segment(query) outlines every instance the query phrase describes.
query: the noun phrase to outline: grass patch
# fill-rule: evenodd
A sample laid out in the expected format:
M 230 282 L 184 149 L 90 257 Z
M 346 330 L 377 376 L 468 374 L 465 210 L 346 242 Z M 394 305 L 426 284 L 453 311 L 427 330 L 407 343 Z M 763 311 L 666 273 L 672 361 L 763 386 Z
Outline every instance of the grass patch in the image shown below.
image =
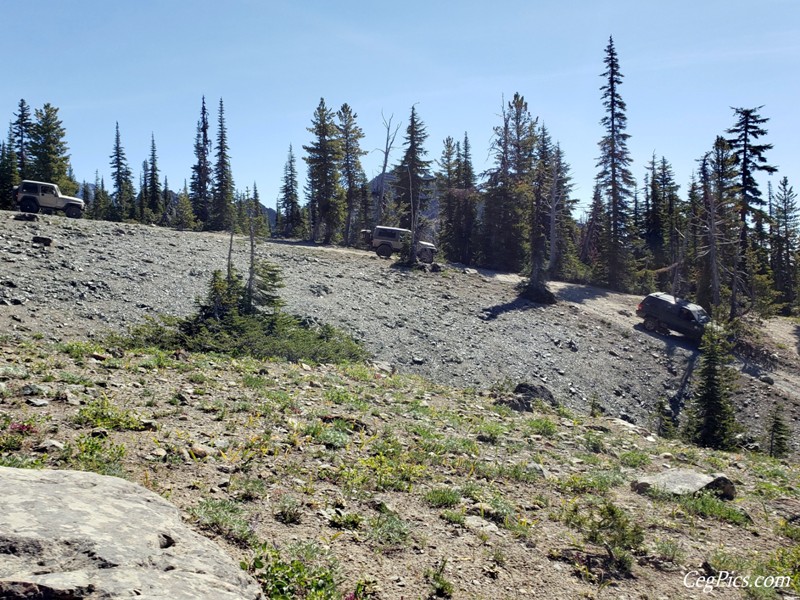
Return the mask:
M 553 437 L 557 432 L 557 425 L 547 417 L 539 418 L 528 419 L 525 423 L 524 427 L 528 434 L 533 435 L 538 435 L 549 438 Z
M 461 494 L 457 489 L 442 487 L 432 489 L 425 493 L 423 498 L 428 505 L 434 508 L 451 508 L 457 506 L 461 499 Z
M 727 522 L 735 525 L 742 526 L 749 524 L 752 521 L 748 515 L 729 503 L 722 500 L 713 494 L 709 493 L 699 493 L 701 494 L 682 496 L 679 501 L 680 505 L 687 514 L 708 518 L 713 518 L 717 520 Z
M 203 499 L 198 506 L 191 508 L 189 512 L 196 518 L 199 525 L 203 528 L 223 536 L 234 543 L 247 546 L 253 541 L 253 533 L 249 525 L 246 512 L 241 505 L 231 500 L 213 499 Z
M 92 401 L 80 409 L 74 419 L 76 425 L 104 428 L 121 431 L 130 430 L 136 431 L 144 429 L 140 419 L 134 412 L 115 406 L 105 395 Z
M 651 457 L 646 453 L 641 451 L 633 450 L 621 454 L 619 458 L 622 465 L 631 468 L 638 468 L 651 464 Z

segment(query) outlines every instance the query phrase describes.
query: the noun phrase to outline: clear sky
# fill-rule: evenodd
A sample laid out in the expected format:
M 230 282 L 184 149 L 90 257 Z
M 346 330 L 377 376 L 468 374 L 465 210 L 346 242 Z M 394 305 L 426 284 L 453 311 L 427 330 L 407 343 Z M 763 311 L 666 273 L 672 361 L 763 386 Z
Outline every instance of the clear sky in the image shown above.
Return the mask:
M 601 95 L 604 49 L 613 35 L 624 79 L 620 92 L 626 103 L 633 173 L 640 182 L 652 153 L 671 161 L 683 194 L 697 160 L 734 121 L 732 107 L 761 107 L 774 149 L 766 156 L 795 187 L 800 190 L 800 0 L 667 0 L 511 0 L 442 2 L 411 0 L 396 2 L 341 0 L 0 0 L 5 35 L 0 36 L 3 82 L 0 88 L 0 125 L 8 128 L 21 97 L 34 109 L 48 102 L 60 109 L 76 178 L 93 182 L 96 170 L 109 184 L 115 122 L 119 122 L 122 143 L 137 180 L 154 134 L 160 172 L 176 190 L 189 178 L 202 95 L 206 97 L 215 137 L 218 102 L 224 101 L 233 175 L 238 190 L 257 184 L 263 204 L 274 207 L 290 143 L 294 147 L 303 181 L 306 171 L 302 146 L 311 140 L 307 128 L 321 96 L 334 109 L 349 103 L 365 133 L 363 166 L 369 179 L 379 173 L 385 132 L 381 113 L 402 124 L 400 142 L 413 104 L 428 130 L 428 159 L 439 159 L 444 137 L 469 135 L 476 171 L 490 168 L 489 147 L 504 99 L 519 91 L 564 151 L 574 178 L 574 196 L 587 204 L 591 196 L 603 114 Z M 392 154 L 393 163 L 402 155 L 400 146 Z

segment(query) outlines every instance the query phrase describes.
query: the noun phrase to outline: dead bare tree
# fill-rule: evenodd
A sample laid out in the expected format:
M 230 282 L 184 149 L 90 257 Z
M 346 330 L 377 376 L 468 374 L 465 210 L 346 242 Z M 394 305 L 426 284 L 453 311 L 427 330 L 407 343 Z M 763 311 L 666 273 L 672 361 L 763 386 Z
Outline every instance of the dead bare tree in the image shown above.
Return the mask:
M 386 130 L 386 137 L 384 149 L 382 150 L 383 156 L 383 161 L 381 174 L 379 180 L 379 197 L 376 209 L 376 223 L 380 224 L 382 221 L 385 204 L 386 176 L 390 154 L 393 148 L 396 136 L 402 124 L 398 124 L 392 131 L 392 125 L 393 115 L 389 116 L 388 123 L 382 111 L 383 124 Z

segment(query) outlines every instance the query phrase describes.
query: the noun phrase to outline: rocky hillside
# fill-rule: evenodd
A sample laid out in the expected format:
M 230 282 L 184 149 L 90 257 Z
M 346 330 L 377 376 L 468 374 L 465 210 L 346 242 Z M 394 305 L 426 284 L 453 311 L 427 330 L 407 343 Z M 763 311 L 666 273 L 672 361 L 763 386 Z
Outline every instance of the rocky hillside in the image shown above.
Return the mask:
M 543 384 L 567 408 L 585 413 L 593 403 L 608 415 L 649 427 L 658 401 L 664 399 L 676 414 L 682 410 L 698 355 L 696 346 L 679 335 L 663 336 L 644 331 L 633 311 L 641 298 L 574 284 L 551 283 L 561 302 L 554 307 L 542 307 L 518 298 L 515 291 L 516 276 L 451 267 L 436 273 L 410 272 L 364 251 L 314 247 L 298 244 L 261 243 L 258 254 L 281 267 L 286 286 L 282 293 L 290 312 L 341 327 L 363 342 L 375 359 L 393 365 L 399 372 L 417 374 L 443 384 L 480 389 L 515 387 L 519 382 Z M 196 298 L 204 295 L 212 271 L 226 267 L 229 241 L 226 235 L 170 231 L 155 227 L 44 217 L 35 222 L 14 221 L 12 212 L 0 212 L 0 302 L 7 304 L 0 316 L 0 329 L 28 334 L 39 333 L 52 340 L 92 338 L 160 313 L 182 315 L 193 312 Z M 768 369 L 756 363 L 740 364 L 743 374 L 739 404 L 741 418 L 757 438 L 774 402 L 784 404 L 792 427 L 800 428 L 800 386 L 798 350 L 800 325 L 776 319 L 769 329 L 773 334 L 770 349 L 778 359 Z M 243 272 L 250 252 L 244 239 L 236 238 L 233 259 Z M 52 240 L 49 246 L 34 242 L 37 236 Z

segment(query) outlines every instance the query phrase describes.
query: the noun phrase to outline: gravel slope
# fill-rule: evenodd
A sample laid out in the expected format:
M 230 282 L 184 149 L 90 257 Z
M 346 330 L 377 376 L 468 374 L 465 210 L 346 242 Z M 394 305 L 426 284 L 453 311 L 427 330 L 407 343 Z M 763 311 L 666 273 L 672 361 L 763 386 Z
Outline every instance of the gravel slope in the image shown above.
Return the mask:
M 665 338 L 643 331 L 633 313 L 639 298 L 571 284 L 551 284 L 561 300 L 555 307 L 542 307 L 517 298 L 513 284 L 516 277 L 451 267 L 437 273 L 409 272 L 366 252 L 281 243 L 261 243 L 258 254 L 281 266 L 286 284 L 282 294 L 288 311 L 345 328 L 363 342 L 376 359 L 393 364 L 399 371 L 419 374 L 442 383 L 482 388 L 528 382 L 546 385 L 563 405 L 584 411 L 594 399 L 607 414 L 648 425 L 656 402 L 664 397 L 679 409 L 686 389 L 687 376 L 696 363 L 697 348 L 678 335 Z M 14 213 L 0 211 L 0 304 L 0 328 L 25 334 L 38 333 L 56 339 L 96 336 L 109 329 L 119 329 L 157 313 L 184 315 L 193 311 L 195 298 L 202 296 L 212 270 L 225 268 L 229 239 L 226 235 L 169 231 L 161 228 L 40 216 L 37 222 L 14 221 Z M 748 377 L 744 415 L 756 421 L 785 385 L 770 385 Z M 249 254 L 245 239 L 235 239 L 234 261 L 243 271 Z M 53 239 L 50 247 L 33 242 L 34 235 Z M 796 397 L 789 412 L 796 415 Z

